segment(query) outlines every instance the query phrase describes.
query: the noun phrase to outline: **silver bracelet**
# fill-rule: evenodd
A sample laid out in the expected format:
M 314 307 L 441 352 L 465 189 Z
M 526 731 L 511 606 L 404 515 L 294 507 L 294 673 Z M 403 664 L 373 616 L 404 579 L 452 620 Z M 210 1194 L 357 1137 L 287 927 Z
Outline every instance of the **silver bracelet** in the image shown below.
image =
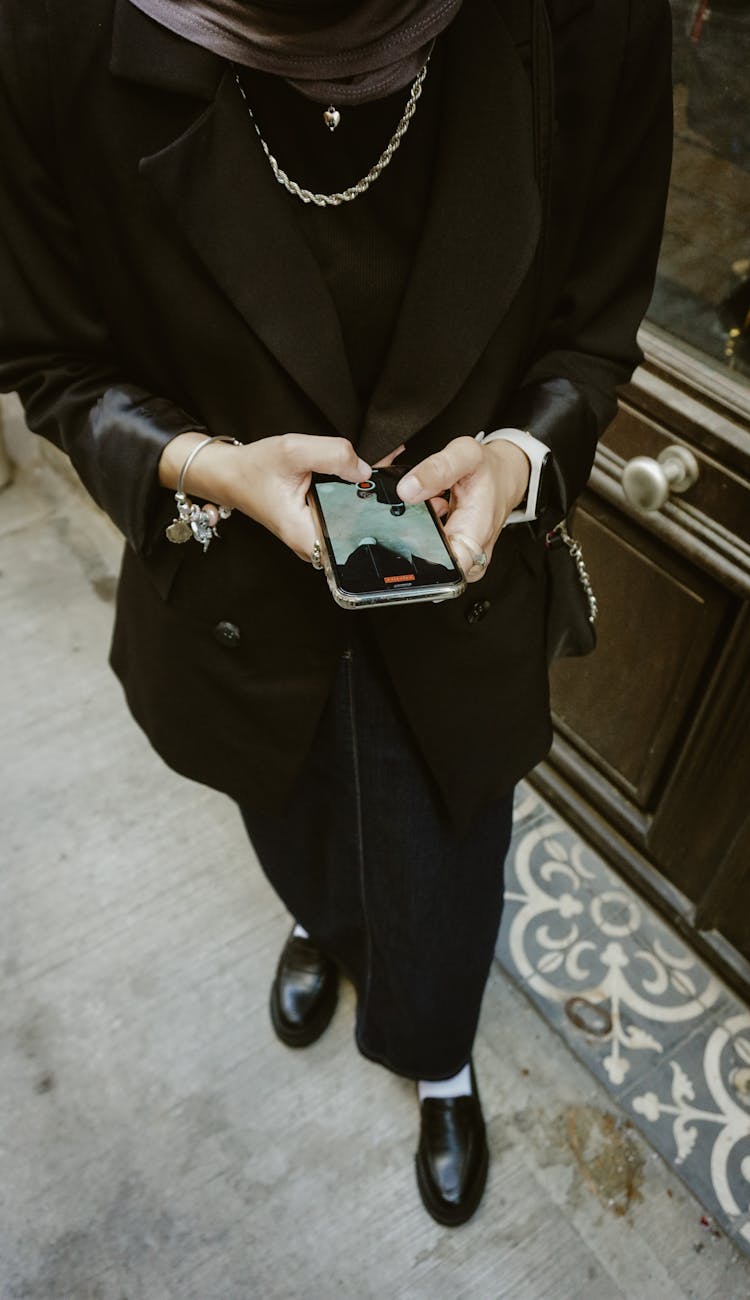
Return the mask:
M 175 498 L 177 512 L 175 517 L 165 530 L 167 539 L 172 543 L 181 544 L 193 538 L 202 544 L 205 552 L 213 538 L 219 536 L 217 526 L 220 520 L 227 519 L 231 513 L 231 508 L 207 503 L 201 507 L 192 502 L 184 493 L 184 485 L 187 472 L 198 454 L 209 444 L 219 442 L 229 443 L 235 446 L 243 445 L 237 440 L 228 436 L 207 437 L 196 445 L 188 455 L 180 470 Z

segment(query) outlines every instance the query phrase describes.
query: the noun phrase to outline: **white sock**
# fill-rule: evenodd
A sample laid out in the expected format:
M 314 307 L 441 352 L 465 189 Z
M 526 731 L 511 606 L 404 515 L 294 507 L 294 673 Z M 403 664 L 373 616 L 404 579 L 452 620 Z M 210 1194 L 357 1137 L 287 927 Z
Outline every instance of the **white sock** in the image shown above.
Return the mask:
M 296 923 L 294 927 L 293 933 L 293 937 L 299 937 L 305 939 L 309 939 L 309 935 L 305 928 L 300 924 Z
M 418 1080 L 418 1094 L 420 1103 L 428 1097 L 447 1098 L 473 1095 L 470 1066 L 468 1062 L 456 1075 L 449 1079 L 436 1081 L 424 1080 Z

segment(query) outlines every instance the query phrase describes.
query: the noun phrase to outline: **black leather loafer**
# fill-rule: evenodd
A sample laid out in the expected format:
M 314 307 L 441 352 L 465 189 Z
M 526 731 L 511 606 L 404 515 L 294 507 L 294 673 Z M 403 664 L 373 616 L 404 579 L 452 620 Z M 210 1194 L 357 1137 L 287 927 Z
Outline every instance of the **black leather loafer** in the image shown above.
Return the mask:
M 453 1098 L 426 1098 L 421 1104 L 421 1129 L 416 1161 L 417 1182 L 425 1208 L 440 1223 L 447 1226 L 457 1226 L 467 1221 L 474 1213 L 481 1199 L 486 1182 L 489 1158 L 484 1121 L 472 1066 L 471 1072 L 473 1095 Z
M 308 939 L 297 937 L 292 933 L 286 943 L 280 957 L 270 996 L 270 1011 L 272 1023 L 277 1036 L 287 1045 L 293 1047 L 307 1046 L 317 1040 L 327 1028 L 336 1007 L 338 994 L 338 971 L 335 963 L 327 957 Z

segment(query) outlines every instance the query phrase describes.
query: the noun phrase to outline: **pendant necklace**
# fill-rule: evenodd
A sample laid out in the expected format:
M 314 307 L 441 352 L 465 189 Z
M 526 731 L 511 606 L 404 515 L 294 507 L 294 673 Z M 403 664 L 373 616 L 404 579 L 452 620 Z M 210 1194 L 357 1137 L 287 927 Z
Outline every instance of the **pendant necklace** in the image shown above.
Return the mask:
M 277 182 L 291 194 L 304 203 L 324 207 L 338 206 L 352 201 L 366 192 L 387 167 L 405 135 L 416 109 L 428 68 L 434 42 L 424 64 L 412 83 L 405 108 L 393 135 L 378 159 L 363 178 L 343 191 L 330 194 L 315 193 L 299 185 L 281 168 L 261 133 L 237 70 L 235 70 L 235 80 L 261 145 Z M 323 120 L 331 132 L 335 131 L 341 121 L 341 114 L 334 105 L 330 105 L 323 111 Z

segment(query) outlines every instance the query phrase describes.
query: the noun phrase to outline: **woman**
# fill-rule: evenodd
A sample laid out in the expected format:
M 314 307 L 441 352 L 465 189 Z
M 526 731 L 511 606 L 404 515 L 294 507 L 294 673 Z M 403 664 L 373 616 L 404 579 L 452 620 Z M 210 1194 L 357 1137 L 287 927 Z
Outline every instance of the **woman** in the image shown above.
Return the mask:
M 112 658 L 133 713 L 167 763 L 237 799 L 262 865 L 296 920 L 272 985 L 272 1023 L 283 1042 L 300 1047 L 322 1034 L 334 1009 L 340 967 L 358 990 L 357 1044 L 368 1057 L 420 1082 L 419 1190 L 430 1214 L 447 1225 L 465 1221 L 479 1204 L 487 1172 L 487 1144 L 470 1053 L 500 918 L 514 783 L 546 752 L 551 737 L 547 691 L 545 531 L 566 515 L 588 477 L 597 437 L 615 412 L 614 390 L 640 359 L 634 336 L 652 289 L 670 153 L 669 18 L 665 0 L 554 0 L 429 0 L 373 0 L 349 5 L 317 0 L 80 0 L 74 25 L 62 0 L 6 0 L 0 20 L 3 282 L 0 381 L 21 393 L 30 426 L 68 451 L 82 481 L 126 536 Z M 317 541 L 305 495 L 315 469 L 355 482 L 398 455 L 414 469 L 398 488 L 403 502 L 434 500 L 470 582 L 460 600 L 354 614 L 337 609 L 312 561 Z M 174 523 L 181 471 L 207 548 Z

